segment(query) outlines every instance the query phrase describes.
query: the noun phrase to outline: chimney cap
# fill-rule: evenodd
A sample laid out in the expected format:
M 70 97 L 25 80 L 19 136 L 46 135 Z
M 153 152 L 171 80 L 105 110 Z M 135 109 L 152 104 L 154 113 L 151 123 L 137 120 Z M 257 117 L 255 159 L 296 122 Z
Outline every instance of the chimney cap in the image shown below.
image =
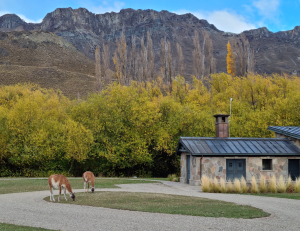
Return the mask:
M 217 114 L 212 116 L 216 117 L 229 117 L 231 115 L 227 114 Z

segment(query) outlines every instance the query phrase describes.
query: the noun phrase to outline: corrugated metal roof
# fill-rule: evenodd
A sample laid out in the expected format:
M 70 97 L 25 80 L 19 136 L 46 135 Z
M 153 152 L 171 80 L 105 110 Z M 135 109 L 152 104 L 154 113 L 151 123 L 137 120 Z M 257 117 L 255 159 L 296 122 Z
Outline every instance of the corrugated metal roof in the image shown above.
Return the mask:
M 268 126 L 268 130 L 273 131 L 280 134 L 288 136 L 293 138 L 300 139 L 300 126 Z
M 291 141 L 287 139 L 281 138 L 280 139 L 274 138 L 219 138 L 197 137 L 181 137 L 177 149 L 177 153 L 186 152 L 190 153 L 192 155 L 215 156 L 218 155 L 226 156 L 237 155 L 252 156 L 287 155 L 300 155 L 300 148 Z

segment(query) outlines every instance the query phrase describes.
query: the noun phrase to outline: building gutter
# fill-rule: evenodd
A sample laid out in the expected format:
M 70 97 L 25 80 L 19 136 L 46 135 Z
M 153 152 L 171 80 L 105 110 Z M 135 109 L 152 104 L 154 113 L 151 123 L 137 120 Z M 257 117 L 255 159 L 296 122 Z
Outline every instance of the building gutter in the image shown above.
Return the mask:
M 202 175 L 202 166 L 203 154 L 201 158 L 200 156 L 200 183 L 201 185 Z

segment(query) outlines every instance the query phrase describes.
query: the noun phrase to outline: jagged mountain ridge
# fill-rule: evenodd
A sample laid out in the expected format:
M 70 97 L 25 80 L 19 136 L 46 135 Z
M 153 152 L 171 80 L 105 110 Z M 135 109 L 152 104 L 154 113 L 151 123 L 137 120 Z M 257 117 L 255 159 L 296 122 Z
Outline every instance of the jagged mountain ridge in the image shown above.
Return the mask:
M 171 43 L 174 51 L 173 57 L 176 59 L 175 45 L 178 42 L 182 47 L 185 60 L 186 70 L 185 76 L 188 77 L 193 73 L 192 58 L 193 42 L 194 30 L 200 30 L 204 29 L 208 31 L 213 41 L 214 49 L 214 56 L 217 60 L 217 72 L 226 72 L 226 44 L 231 36 L 240 36 L 239 34 L 229 33 L 218 30 L 214 25 L 210 24 L 205 20 L 201 20 L 190 14 L 179 15 L 166 11 L 142 10 L 124 9 L 117 13 L 94 14 L 83 8 L 76 9 L 68 8 L 59 8 L 54 11 L 46 15 L 42 22 L 37 24 L 27 23 L 21 20 L 15 15 L 5 15 L 0 18 L 0 31 L 29 30 L 42 30 L 52 32 L 70 42 L 80 51 L 90 58 L 94 58 L 94 53 L 96 45 L 101 45 L 103 42 L 108 43 L 112 54 L 115 48 L 115 40 L 120 37 L 123 26 L 125 29 L 125 33 L 127 42 L 130 47 L 132 34 L 139 38 L 145 37 L 148 30 L 151 34 L 156 55 L 156 69 L 159 70 L 159 43 L 162 38 L 166 36 Z M 256 64 L 255 69 L 258 73 L 298 73 L 300 69 L 300 27 L 296 26 L 293 30 L 273 33 L 264 28 L 246 31 L 243 32 L 249 40 L 251 46 L 255 51 Z

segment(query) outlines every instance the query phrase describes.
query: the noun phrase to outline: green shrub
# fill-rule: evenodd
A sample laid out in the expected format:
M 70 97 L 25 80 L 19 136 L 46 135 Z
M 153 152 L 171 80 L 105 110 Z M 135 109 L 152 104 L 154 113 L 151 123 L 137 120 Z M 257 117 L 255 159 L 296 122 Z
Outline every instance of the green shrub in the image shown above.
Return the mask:
M 180 178 L 175 174 L 170 174 L 169 173 L 168 178 L 169 181 L 178 182 L 180 181 Z

